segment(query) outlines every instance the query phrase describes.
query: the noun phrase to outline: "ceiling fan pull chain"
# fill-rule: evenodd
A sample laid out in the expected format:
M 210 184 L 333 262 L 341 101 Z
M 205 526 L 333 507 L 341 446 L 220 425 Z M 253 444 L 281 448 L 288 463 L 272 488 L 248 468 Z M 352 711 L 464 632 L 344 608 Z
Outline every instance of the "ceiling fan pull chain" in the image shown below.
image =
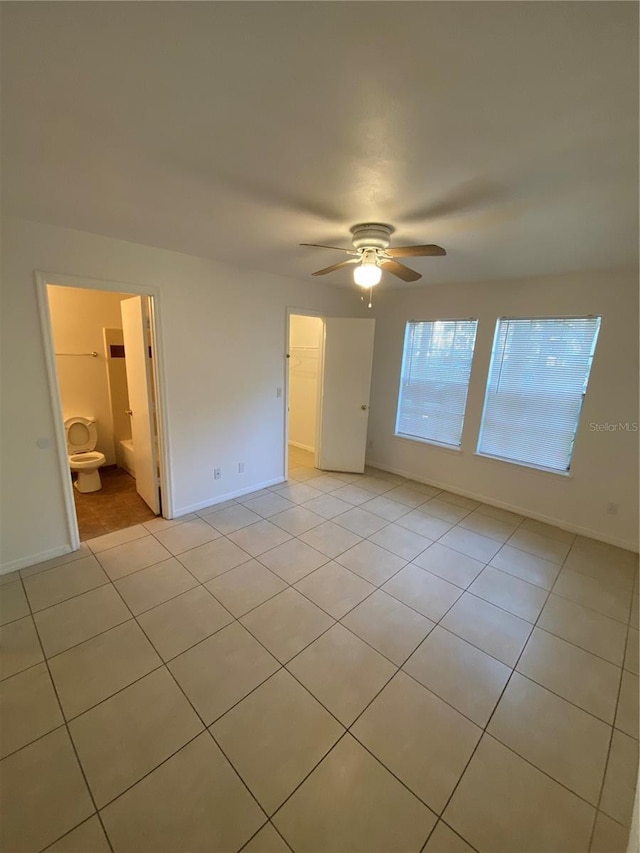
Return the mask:
M 369 289 L 369 299 L 368 308 L 371 309 L 372 307 L 372 297 L 373 289 L 371 286 Z

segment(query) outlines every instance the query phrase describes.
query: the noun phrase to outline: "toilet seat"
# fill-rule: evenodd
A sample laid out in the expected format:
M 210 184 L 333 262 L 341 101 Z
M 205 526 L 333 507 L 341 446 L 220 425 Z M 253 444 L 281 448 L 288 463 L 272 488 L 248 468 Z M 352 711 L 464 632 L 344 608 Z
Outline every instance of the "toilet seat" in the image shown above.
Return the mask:
M 70 468 L 75 471 L 94 468 L 98 465 L 102 465 L 106 460 L 105 456 L 101 452 L 93 451 L 70 454 L 69 457 Z
M 64 423 L 65 429 L 67 448 L 69 455 L 83 453 L 90 451 L 94 451 L 97 443 L 97 430 L 94 418 L 77 417 L 67 418 Z

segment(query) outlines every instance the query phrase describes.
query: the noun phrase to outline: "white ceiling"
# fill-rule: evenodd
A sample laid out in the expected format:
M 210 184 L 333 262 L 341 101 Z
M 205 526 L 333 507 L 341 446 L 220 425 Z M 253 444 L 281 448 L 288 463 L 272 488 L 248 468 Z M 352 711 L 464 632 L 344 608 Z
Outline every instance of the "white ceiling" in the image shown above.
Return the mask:
M 300 241 L 348 245 L 348 228 L 357 221 L 381 221 L 395 224 L 394 244 L 436 242 L 448 249 L 447 258 L 412 258 L 410 264 L 425 276 L 419 284 L 508 278 L 629 265 L 637 262 L 638 5 L 630 2 L 2 2 L 4 207 L 9 214 L 198 255 L 298 278 L 343 258 L 337 253 L 298 247 Z M 349 272 L 317 279 L 319 285 L 349 283 Z

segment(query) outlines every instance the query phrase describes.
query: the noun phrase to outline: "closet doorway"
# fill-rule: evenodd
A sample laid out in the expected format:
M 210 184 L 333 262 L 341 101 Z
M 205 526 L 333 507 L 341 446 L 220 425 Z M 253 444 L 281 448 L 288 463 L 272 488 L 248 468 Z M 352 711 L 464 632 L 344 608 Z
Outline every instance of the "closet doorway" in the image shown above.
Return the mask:
M 289 416 L 288 447 L 289 469 L 296 467 L 317 467 L 319 422 L 324 326 L 322 317 L 290 313 L 289 318 L 289 337 L 288 366 Z

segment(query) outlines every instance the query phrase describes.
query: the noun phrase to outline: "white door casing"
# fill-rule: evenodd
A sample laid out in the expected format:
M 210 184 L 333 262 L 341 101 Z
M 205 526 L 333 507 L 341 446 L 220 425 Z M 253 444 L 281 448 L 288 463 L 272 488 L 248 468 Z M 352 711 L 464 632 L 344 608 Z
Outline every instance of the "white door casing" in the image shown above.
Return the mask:
M 364 471 L 366 448 L 375 325 L 374 319 L 325 318 L 324 361 L 321 402 L 318 467 L 324 470 L 360 473 Z
M 126 369 L 135 461 L 136 489 L 139 495 L 157 515 L 160 511 L 157 447 L 153 402 L 148 325 L 147 297 L 137 296 L 120 302 L 124 337 Z

